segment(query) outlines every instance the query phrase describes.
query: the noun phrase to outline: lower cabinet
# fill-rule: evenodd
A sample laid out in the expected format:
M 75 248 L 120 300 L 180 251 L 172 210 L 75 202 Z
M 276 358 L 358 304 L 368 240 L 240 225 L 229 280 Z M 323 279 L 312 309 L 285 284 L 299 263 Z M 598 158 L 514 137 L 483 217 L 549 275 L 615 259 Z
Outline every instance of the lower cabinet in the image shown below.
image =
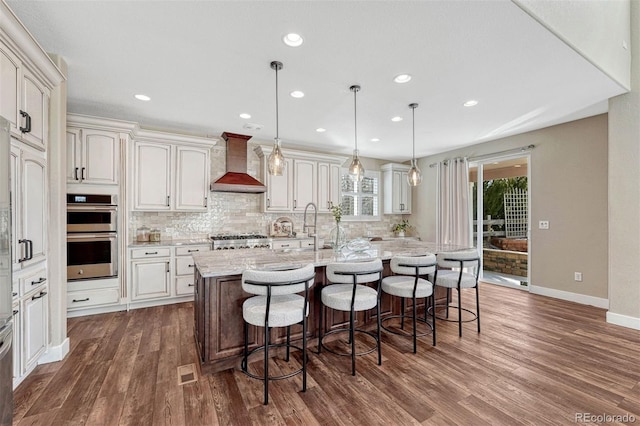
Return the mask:
M 45 285 L 28 295 L 23 302 L 23 324 L 24 352 L 22 356 L 22 362 L 28 372 L 36 365 L 39 357 L 46 351 L 48 342 L 48 305 L 49 301 L 48 294 L 48 287 Z
M 210 250 L 210 244 L 195 245 L 167 246 L 162 247 L 156 246 L 149 246 L 142 248 L 130 248 L 130 264 L 131 302 L 150 302 L 144 305 L 148 306 L 155 301 L 162 303 L 170 303 L 174 298 L 178 301 L 184 301 L 186 297 L 193 295 L 195 286 L 194 279 L 195 266 L 192 255 L 196 253 Z
M 20 377 L 22 370 L 21 365 L 21 355 L 22 333 L 22 318 L 20 306 L 20 302 L 14 302 L 13 307 L 13 340 L 12 344 L 13 356 L 13 375 L 14 381 Z

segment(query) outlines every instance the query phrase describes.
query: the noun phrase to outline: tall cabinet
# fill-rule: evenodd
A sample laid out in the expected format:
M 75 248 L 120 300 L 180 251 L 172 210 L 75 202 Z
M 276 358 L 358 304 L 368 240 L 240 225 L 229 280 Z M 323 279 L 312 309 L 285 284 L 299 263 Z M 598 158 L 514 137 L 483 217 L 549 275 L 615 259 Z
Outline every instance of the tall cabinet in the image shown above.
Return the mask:
M 408 182 L 407 178 L 410 166 L 402 164 L 388 163 L 380 167 L 383 173 L 384 203 L 384 214 L 411 214 L 412 196 L 411 188 Z
M 47 261 L 49 246 L 48 241 L 49 213 L 49 199 L 48 150 L 50 143 L 61 143 L 56 139 L 50 141 L 50 100 L 52 91 L 63 81 L 65 77 L 15 16 L 4 2 L 0 2 L 0 19 L 2 23 L 0 34 L 0 115 L 9 120 L 11 137 L 10 177 L 12 232 L 13 309 L 14 315 L 14 381 L 14 388 L 31 372 L 49 349 L 49 301 L 52 285 L 49 281 Z

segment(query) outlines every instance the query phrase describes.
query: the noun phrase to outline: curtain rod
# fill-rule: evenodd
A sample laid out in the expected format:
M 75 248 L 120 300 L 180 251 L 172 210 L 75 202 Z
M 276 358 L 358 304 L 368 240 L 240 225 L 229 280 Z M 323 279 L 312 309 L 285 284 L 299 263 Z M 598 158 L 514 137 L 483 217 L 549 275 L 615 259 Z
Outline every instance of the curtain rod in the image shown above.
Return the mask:
M 501 151 L 468 158 L 469 161 L 477 161 L 502 155 L 513 154 L 523 152 L 521 153 L 527 152 L 535 148 L 535 144 L 528 144 L 530 145 L 510 149 Z M 436 162 L 429 165 L 430 168 L 435 167 L 438 163 Z

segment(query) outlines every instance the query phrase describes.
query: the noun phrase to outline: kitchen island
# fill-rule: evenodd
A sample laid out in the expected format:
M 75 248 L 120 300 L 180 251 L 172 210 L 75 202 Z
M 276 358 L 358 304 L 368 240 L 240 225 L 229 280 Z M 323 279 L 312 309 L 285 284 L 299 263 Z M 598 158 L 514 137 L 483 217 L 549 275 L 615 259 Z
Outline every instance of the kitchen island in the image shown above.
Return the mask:
M 310 295 L 310 311 L 308 323 L 308 339 L 312 345 L 318 334 L 318 321 L 320 310 L 320 291 L 326 283 L 325 266 L 332 262 L 346 262 L 378 257 L 382 259 L 384 267 L 383 276 L 390 275 L 389 261 L 395 255 L 414 255 L 461 250 L 467 247 L 400 239 L 372 243 L 369 249 L 357 252 L 346 249 L 339 252 L 328 249 L 315 251 L 306 249 L 282 250 L 262 249 L 215 251 L 194 254 L 195 269 L 195 337 L 203 373 L 211 373 L 239 366 L 244 344 L 242 309 L 243 301 L 250 296 L 241 289 L 241 273 L 248 269 L 287 269 L 300 267 L 312 263 L 316 268 L 316 279 Z M 348 312 L 328 310 L 324 316 L 324 330 L 328 331 L 345 325 L 349 320 Z M 400 313 L 400 299 L 384 294 L 381 300 L 381 316 L 385 316 Z M 375 311 L 357 312 L 356 322 L 360 328 L 374 325 L 377 320 Z M 257 327 L 249 326 L 249 343 L 250 349 L 262 344 L 262 335 Z M 273 329 L 271 341 L 278 342 L 284 338 L 284 329 Z M 292 339 L 301 338 L 302 326 L 292 326 Z M 437 289 L 436 300 L 444 299 L 445 293 Z M 417 301 L 419 310 L 424 310 L 424 299 Z M 411 301 L 407 301 L 405 308 L 409 313 L 412 308 Z

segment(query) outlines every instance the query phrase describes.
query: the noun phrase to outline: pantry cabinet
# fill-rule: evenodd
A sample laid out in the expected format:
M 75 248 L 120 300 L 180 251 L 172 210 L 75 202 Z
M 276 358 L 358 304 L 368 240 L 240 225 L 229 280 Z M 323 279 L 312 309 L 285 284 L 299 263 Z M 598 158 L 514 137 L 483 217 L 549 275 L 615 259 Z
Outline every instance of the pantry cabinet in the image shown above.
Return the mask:
M 384 202 L 384 214 L 411 214 L 412 195 L 410 186 L 407 179 L 410 166 L 401 164 L 388 163 L 381 167 L 383 174 Z
M 286 165 L 282 176 L 273 176 L 268 174 L 267 159 L 272 146 L 258 145 L 253 149 L 262 161 L 262 176 L 268 190 L 263 194 L 263 212 L 303 212 L 309 203 L 313 203 L 317 206 L 319 214 L 330 212 L 331 203 L 340 204 L 340 170 L 347 157 L 286 149 L 282 149 Z
M 217 141 L 213 139 L 189 137 L 157 132 L 141 131 L 134 142 L 132 158 L 130 168 L 133 178 L 133 209 L 144 211 L 206 211 L 208 206 L 210 171 L 210 149 Z

